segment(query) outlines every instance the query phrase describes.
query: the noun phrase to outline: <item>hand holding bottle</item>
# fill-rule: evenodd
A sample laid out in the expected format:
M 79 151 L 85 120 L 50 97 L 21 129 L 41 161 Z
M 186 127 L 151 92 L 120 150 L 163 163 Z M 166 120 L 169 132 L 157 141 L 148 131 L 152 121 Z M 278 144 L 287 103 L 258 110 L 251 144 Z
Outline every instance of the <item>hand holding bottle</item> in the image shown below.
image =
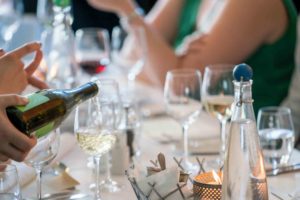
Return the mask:
M 11 93 L 19 93 L 23 91 L 28 84 L 30 84 L 40 89 L 48 88 L 46 84 L 35 77 L 33 75 L 34 72 L 38 67 L 43 55 L 41 49 L 41 44 L 37 42 L 32 43 L 25 44 L 25 45 L 10 52 L 6 53 L 2 50 L 0 53 L 0 94 Z M 24 64 L 22 61 L 23 57 L 35 51 L 35 56 L 32 62 L 26 66 Z
M 16 129 L 11 123 L 7 117 L 6 112 L 6 107 L 16 105 L 25 105 L 29 102 L 26 98 L 16 95 L 0 95 L 0 161 L 7 161 L 8 159 L 12 159 L 18 161 L 23 161 L 26 156 L 31 149 L 36 143 L 36 138 L 31 138 L 25 135 L 21 132 Z

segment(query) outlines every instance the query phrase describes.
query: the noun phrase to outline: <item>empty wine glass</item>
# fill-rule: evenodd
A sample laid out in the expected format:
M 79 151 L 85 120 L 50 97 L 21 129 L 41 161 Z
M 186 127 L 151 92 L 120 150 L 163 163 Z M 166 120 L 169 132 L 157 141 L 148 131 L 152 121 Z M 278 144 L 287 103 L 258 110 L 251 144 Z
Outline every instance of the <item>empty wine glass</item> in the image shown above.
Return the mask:
M 111 52 L 111 56 L 113 64 L 119 68 L 127 77 L 127 96 L 134 90 L 134 84 L 136 76 L 140 73 L 145 64 L 146 60 L 146 54 L 147 48 L 144 29 L 140 27 L 136 27 L 129 30 L 124 30 L 126 29 L 120 26 L 113 27 L 112 36 L 112 41 L 111 46 L 112 48 Z
M 76 108 L 74 125 L 74 129 L 78 143 L 82 150 L 89 155 L 94 157 L 95 162 L 96 166 L 96 177 L 95 181 L 96 183 L 94 199 L 99 200 L 101 199 L 100 190 L 100 160 L 101 156 L 108 152 L 113 146 L 116 140 L 116 138 L 113 132 L 113 120 L 112 103 L 106 102 L 100 102 L 98 98 L 93 98 L 80 105 Z
M 200 100 L 201 76 L 200 70 L 192 69 L 180 69 L 176 70 L 172 70 L 167 72 L 164 89 L 164 100 L 166 108 L 167 113 L 178 122 L 179 122 L 182 128 L 183 138 L 183 148 L 184 152 L 183 156 L 183 164 L 184 168 L 191 171 L 195 171 L 195 165 L 194 165 L 188 161 L 188 131 L 189 125 L 195 121 L 201 111 L 202 107 Z
M 45 136 L 38 138 L 37 144 L 29 153 L 25 159 L 25 163 L 30 166 L 34 168 L 36 172 L 37 192 L 36 197 L 37 195 L 37 199 L 41 200 L 42 198 L 42 190 L 41 185 L 42 172 L 43 168 L 49 164 L 56 156 L 59 150 L 60 142 L 60 131 L 61 130 L 57 129 L 49 133 Z
M 76 31 L 75 38 L 75 55 L 76 61 L 83 71 L 90 76 L 96 75 L 104 71 L 110 62 L 109 55 L 110 51 L 109 44 L 109 38 L 108 31 L 104 29 L 98 28 L 83 28 Z
M 101 91 L 98 95 L 97 98 L 99 99 L 100 103 L 103 102 L 108 102 L 112 103 L 112 109 L 113 117 L 112 115 L 113 125 L 113 131 L 117 134 L 119 126 L 121 121 L 122 113 L 122 104 L 119 89 L 118 83 L 115 80 L 111 79 L 99 79 L 96 81 L 101 87 Z M 111 151 L 108 152 L 108 153 L 103 156 L 106 160 L 106 176 L 105 180 L 102 181 L 100 186 L 102 190 L 113 193 L 121 190 L 122 186 L 111 178 Z
M 23 10 L 23 5 L 22 1 L 18 0 L 0 0 L 0 47 L 4 49 L 8 49 L 9 43 L 20 24 L 21 14 L 22 16 Z
M 20 200 L 22 199 L 20 190 L 19 179 L 17 169 L 15 165 L 2 163 L 0 165 L 0 199 L 3 200 Z
M 259 110 L 258 117 L 258 129 L 260 138 L 261 146 L 266 164 L 272 165 L 272 169 L 282 165 L 286 165 L 289 160 L 294 147 L 294 142 L 295 140 L 293 123 L 290 109 L 286 107 L 264 107 Z
M 232 71 L 235 65 L 227 64 L 217 64 L 215 65 L 210 65 L 205 68 L 204 76 L 201 91 L 202 102 L 207 112 L 219 120 L 221 129 L 220 134 L 221 143 L 220 150 L 220 156 L 218 162 L 219 165 L 222 165 L 224 159 L 226 143 L 226 125 L 231 116 L 231 106 L 233 102 L 234 98 L 234 91 Z

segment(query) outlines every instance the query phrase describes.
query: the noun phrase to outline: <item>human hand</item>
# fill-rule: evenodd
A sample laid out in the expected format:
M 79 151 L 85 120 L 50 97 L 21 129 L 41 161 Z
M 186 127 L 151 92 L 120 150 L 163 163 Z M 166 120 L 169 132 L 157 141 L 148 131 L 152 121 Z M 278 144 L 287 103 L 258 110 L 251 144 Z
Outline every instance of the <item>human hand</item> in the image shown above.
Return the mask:
M 26 105 L 28 102 L 27 98 L 22 97 L 18 95 L 0 95 L 0 161 L 4 162 L 10 159 L 12 159 L 20 162 L 24 160 L 30 150 L 35 146 L 36 142 L 36 138 L 31 138 L 27 136 L 23 133 L 16 129 L 11 123 L 7 117 L 6 112 L 6 108 L 10 106 L 19 105 Z
M 48 87 L 44 82 L 38 79 L 32 75 L 39 65 L 43 55 L 41 49 L 41 44 L 36 42 L 28 43 L 23 46 L 12 51 L 7 53 L 2 50 L 0 53 L 0 94 L 9 93 L 19 93 L 23 91 L 28 84 L 30 84 L 40 89 L 44 89 Z M 35 52 L 35 56 L 32 62 L 26 66 L 24 64 L 21 58 L 33 52 Z
M 177 53 L 180 55 L 185 55 L 193 52 L 197 52 L 201 51 L 201 49 L 205 43 L 204 44 L 204 40 L 207 35 L 198 32 L 194 32 L 194 33 L 186 37 L 183 41 L 181 46 L 177 49 Z
M 134 3 L 131 1 L 133 0 L 88 0 L 88 3 L 93 7 L 97 9 L 104 10 L 117 13 L 117 14 L 122 15 L 127 15 L 133 12 L 134 12 L 135 8 Z

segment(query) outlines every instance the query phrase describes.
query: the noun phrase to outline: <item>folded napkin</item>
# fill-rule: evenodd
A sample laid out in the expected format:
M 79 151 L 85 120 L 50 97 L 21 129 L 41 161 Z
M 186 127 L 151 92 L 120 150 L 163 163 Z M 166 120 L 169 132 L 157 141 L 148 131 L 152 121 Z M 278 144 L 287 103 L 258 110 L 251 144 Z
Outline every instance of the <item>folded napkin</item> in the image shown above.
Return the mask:
M 75 145 L 76 144 L 76 140 L 72 134 L 68 133 L 62 133 L 60 139 L 60 148 L 58 154 L 54 160 L 52 161 L 50 165 L 60 161 L 61 160 L 70 152 Z M 13 162 L 12 164 L 16 165 L 17 169 L 18 169 L 19 181 L 21 187 L 24 187 L 30 183 L 34 180 L 35 180 L 35 171 L 33 167 L 28 166 L 24 163 Z

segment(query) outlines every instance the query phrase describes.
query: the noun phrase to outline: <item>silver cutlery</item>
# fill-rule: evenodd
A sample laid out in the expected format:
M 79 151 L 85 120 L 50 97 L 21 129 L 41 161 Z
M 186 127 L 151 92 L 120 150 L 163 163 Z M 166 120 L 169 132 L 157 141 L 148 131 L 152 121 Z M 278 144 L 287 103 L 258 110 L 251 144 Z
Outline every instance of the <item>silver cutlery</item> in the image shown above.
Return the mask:
M 273 169 L 267 170 L 266 171 L 267 176 L 275 176 L 281 174 L 295 172 L 300 171 L 300 163 L 296 163 L 298 164 L 293 164 L 288 166 L 284 166 Z

